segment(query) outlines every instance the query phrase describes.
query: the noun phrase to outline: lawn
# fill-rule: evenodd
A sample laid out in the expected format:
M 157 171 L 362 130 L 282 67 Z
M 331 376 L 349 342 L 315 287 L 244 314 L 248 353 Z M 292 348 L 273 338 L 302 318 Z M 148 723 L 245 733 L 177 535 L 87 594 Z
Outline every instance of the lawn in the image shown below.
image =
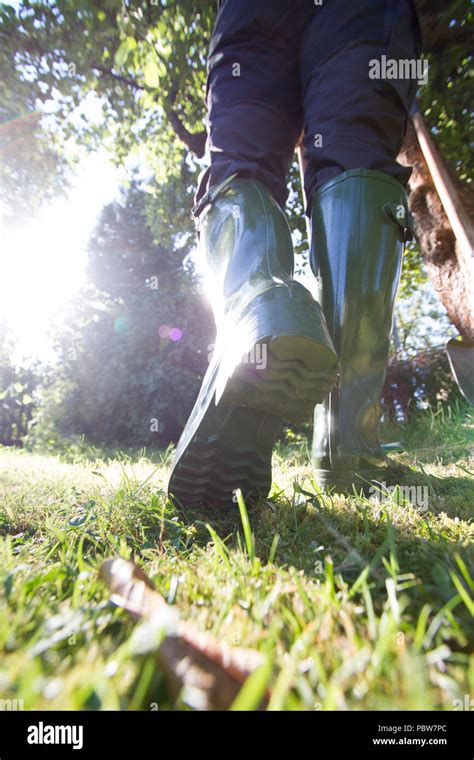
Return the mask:
M 203 524 L 188 524 L 166 499 L 165 490 L 172 452 L 104 452 L 82 446 L 51 455 L 0 447 L 0 699 L 27 709 L 191 709 L 197 706 L 194 695 L 186 690 L 174 697 L 156 663 L 153 639 L 122 608 L 114 606 L 98 571 L 105 558 L 116 556 L 134 560 L 143 568 L 163 597 L 200 631 L 207 631 L 231 645 L 262 651 L 265 665 L 254 679 L 254 689 L 243 689 L 237 706 L 253 710 L 264 686 L 270 695 L 269 710 L 472 709 L 474 695 L 473 618 L 474 560 L 473 547 L 474 463 L 472 455 L 472 420 L 464 407 L 452 412 L 426 413 L 408 427 L 393 425 L 382 430 L 385 440 L 403 441 L 405 451 L 391 455 L 400 469 L 400 484 L 411 487 L 368 497 L 322 496 L 312 479 L 305 436 L 291 436 L 276 450 L 273 493 L 250 518 L 253 537 L 240 531 L 219 537 Z

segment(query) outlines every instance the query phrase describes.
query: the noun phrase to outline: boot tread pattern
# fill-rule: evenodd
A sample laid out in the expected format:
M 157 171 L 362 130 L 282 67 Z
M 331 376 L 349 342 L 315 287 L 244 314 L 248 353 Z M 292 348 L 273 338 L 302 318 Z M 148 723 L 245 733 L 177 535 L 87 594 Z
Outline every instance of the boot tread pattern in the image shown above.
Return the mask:
M 236 490 L 241 489 L 245 499 L 250 503 L 267 495 L 271 486 L 271 456 L 274 443 L 281 426 L 281 418 L 243 408 L 231 408 L 213 405 L 209 410 L 197 433 L 173 472 L 169 490 L 174 499 L 190 508 L 213 505 L 217 508 L 236 506 Z M 220 430 L 218 435 L 208 433 L 212 428 Z

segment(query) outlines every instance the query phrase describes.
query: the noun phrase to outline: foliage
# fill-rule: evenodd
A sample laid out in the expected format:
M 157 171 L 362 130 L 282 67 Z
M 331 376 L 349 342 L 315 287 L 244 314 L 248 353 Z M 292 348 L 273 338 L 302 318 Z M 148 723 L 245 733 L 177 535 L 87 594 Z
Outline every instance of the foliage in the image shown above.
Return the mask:
M 445 351 L 437 350 L 428 350 L 419 353 L 412 357 L 403 359 L 393 356 L 388 365 L 386 378 L 382 394 L 382 403 L 385 414 L 399 420 L 404 420 L 421 409 L 436 409 L 441 405 L 454 406 L 458 403 L 463 402 L 463 397 L 452 374 Z
M 20 445 L 27 430 L 28 423 L 31 418 L 34 404 L 34 398 L 39 381 L 39 368 L 36 364 L 19 366 L 13 361 L 12 356 L 14 345 L 4 326 L 0 323 L 0 441 L 5 444 Z
M 186 148 L 177 140 L 172 124 L 178 124 L 183 134 L 203 129 L 205 61 L 214 8 L 211 2 L 190 1 L 150 3 L 84 0 L 73 3 L 68 0 L 22 0 L 16 10 L 9 6 L 2 6 L 0 18 L 0 115 L 11 124 L 3 129 L 4 147 L 11 155 L 13 164 L 5 166 L 18 195 L 23 192 L 30 198 L 35 171 L 40 168 L 40 178 L 47 188 L 52 175 L 64 177 L 72 146 L 80 144 L 92 149 L 108 145 L 119 162 L 137 149 L 155 172 L 158 181 L 179 175 Z M 21 155 L 13 149 L 29 124 L 36 128 L 29 136 L 28 151 Z M 36 149 L 37 156 L 31 167 L 30 160 Z M 24 157 L 21 172 L 16 165 Z
M 427 54 L 429 65 L 429 84 L 419 90 L 420 106 L 436 138 L 437 145 L 443 157 L 449 160 L 461 180 L 472 182 L 474 166 L 472 147 L 472 134 L 474 126 L 474 115 L 472 107 L 474 92 L 474 77 L 472 47 L 472 40 L 474 33 L 474 10 L 471 0 L 456 0 L 441 4 L 424 0 L 420 5 L 426 5 L 441 37 L 443 30 L 449 30 L 451 42 L 448 47 L 440 45 Z

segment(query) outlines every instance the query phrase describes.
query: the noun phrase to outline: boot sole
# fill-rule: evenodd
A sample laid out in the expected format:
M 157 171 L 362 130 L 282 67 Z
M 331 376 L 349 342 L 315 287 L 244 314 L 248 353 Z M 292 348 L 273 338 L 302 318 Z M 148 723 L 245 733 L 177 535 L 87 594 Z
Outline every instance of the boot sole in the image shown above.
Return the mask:
M 250 503 L 266 496 L 271 488 L 271 458 L 275 440 L 282 427 L 281 417 L 257 413 L 253 410 L 237 407 L 211 406 L 186 452 L 175 467 L 170 481 L 169 492 L 182 508 L 203 507 L 220 508 L 237 505 L 236 491 L 241 488 L 244 498 Z
M 225 405 L 247 407 L 283 417 L 287 421 L 293 423 L 302 423 L 310 417 L 317 403 L 321 403 L 333 387 L 336 375 L 336 367 L 328 369 L 326 365 L 328 358 L 320 343 L 306 337 L 289 335 L 266 339 L 259 343 L 259 352 L 265 347 L 266 366 L 261 368 L 256 363 L 249 360 L 239 365 L 229 380 L 219 402 Z M 251 359 L 255 355 L 252 350 L 248 355 Z
M 339 472 L 335 471 L 318 469 L 313 469 L 315 479 L 321 489 L 327 492 L 332 492 L 344 495 L 354 495 L 354 490 L 358 493 L 362 492 L 366 496 L 378 491 L 380 487 L 380 483 L 386 481 L 388 476 L 387 469 L 376 469 L 356 471 L 343 471 Z
M 242 324 L 248 324 L 252 347 L 223 383 L 219 383 L 219 363 L 208 371 L 197 402 L 179 445 L 169 484 L 169 494 L 181 506 L 187 508 L 206 506 L 229 508 L 236 505 L 236 490 L 240 488 L 249 503 L 268 495 L 272 483 L 271 460 L 275 440 L 285 421 L 300 422 L 310 417 L 315 404 L 323 400 L 334 384 L 337 372 L 337 358 L 331 346 L 325 342 L 322 312 L 316 303 L 289 297 L 283 297 L 264 299 Z M 255 361 L 257 355 L 265 360 Z

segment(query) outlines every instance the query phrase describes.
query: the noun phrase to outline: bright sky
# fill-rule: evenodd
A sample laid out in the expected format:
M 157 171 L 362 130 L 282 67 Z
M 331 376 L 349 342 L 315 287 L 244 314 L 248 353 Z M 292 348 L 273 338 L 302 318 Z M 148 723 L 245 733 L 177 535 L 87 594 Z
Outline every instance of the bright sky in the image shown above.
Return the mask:
M 52 358 L 51 340 L 48 332 L 63 307 L 84 281 L 87 242 L 102 206 L 116 197 L 120 173 L 112 166 L 105 153 L 91 156 L 85 159 L 69 197 L 57 200 L 42 209 L 38 216 L 25 225 L 6 229 L 0 226 L 0 318 L 5 317 L 8 325 L 18 342 L 15 359 L 29 356 L 44 359 Z

